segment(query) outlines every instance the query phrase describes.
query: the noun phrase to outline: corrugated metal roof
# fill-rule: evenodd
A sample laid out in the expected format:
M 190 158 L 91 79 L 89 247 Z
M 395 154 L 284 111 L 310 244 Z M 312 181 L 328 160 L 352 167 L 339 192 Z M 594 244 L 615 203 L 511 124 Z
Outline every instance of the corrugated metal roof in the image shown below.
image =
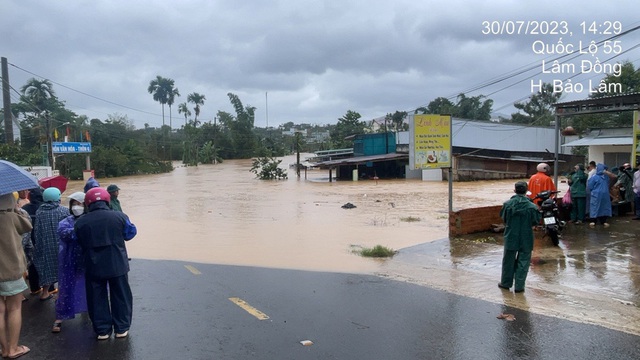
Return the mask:
M 349 165 L 355 165 L 364 164 L 368 162 L 374 162 L 394 160 L 403 159 L 408 159 L 409 154 L 405 153 L 390 153 L 388 154 L 375 155 L 367 156 L 362 156 L 333 160 L 325 161 L 316 163 L 315 166 L 322 168 L 329 168 L 338 166 Z
M 608 145 L 633 145 L 633 138 L 629 136 L 630 137 L 596 137 L 598 138 L 587 137 L 574 141 L 563 144 L 562 146 L 568 147 L 579 146 Z

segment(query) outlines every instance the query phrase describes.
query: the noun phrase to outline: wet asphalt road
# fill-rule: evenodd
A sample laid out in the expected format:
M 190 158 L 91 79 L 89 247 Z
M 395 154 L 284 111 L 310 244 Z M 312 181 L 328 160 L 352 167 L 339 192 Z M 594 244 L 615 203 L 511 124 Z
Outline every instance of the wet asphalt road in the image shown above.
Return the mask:
M 21 343 L 33 349 L 24 359 L 517 359 L 640 359 L 640 337 L 594 325 L 578 323 L 528 312 L 427 287 L 370 275 L 313 272 L 134 259 L 131 263 L 130 280 L 134 294 L 134 315 L 130 336 L 126 339 L 96 340 L 86 315 L 64 323 L 60 334 L 50 333 L 54 317 L 54 301 L 41 302 L 35 297 L 24 303 Z M 495 317 L 503 312 L 515 315 L 516 321 L 499 320 Z M 229 298 L 239 298 L 238 302 L 247 306 L 246 311 Z M 302 340 L 310 340 L 314 345 L 302 346 Z

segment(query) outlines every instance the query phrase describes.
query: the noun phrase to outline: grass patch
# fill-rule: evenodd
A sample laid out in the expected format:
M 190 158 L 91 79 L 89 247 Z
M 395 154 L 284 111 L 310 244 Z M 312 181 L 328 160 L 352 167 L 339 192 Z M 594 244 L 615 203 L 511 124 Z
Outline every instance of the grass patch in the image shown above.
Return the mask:
M 377 245 L 373 248 L 365 248 L 359 251 L 360 255 L 366 257 L 374 257 L 378 258 L 387 257 L 392 257 L 396 252 L 395 250 L 385 247 L 381 245 Z
M 407 217 L 402 217 L 401 216 L 400 221 L 407 222 L 417 222 L 421 221 L 421 219 L 417 217 L 409 216 Z

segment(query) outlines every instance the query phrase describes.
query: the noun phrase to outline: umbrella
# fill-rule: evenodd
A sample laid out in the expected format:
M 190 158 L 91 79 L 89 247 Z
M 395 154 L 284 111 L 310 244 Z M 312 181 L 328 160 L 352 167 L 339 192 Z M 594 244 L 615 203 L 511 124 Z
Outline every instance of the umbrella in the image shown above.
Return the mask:
M 0 160 L 0 195 L 11 193 L 18 191 L 40 187 L 37 178 L 33 175 L 12 162 Z
M 66 177 L 58 175 L 59 176 L 56 176 L 46 177 L 39 180 L 39 182 L 40 186 L 44 189 L 46 189 L 50 187 L 54 187 L 60 190 L 61 194 L 65 191 L 67 186 L 68 180 Z

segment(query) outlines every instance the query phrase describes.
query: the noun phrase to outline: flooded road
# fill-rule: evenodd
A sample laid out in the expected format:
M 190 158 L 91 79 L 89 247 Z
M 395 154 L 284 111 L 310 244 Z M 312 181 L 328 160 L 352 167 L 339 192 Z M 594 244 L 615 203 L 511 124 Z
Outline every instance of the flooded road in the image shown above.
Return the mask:
M 120 197 L 123 209 L 138 227 L 139 235 L 127 244 L 132 258 L 180 260 L 189 262 L 335 272 L 368 273 L 418 283 L 539 313 L 598 324 L 640 335 L 640 248 L 636 242 L 640 223 L 627 220 L 615 221 L 609 230 L 571 226 L 566 229 L 560 248 L 552 247 L 548 239 L 537 236 L 525 296 L 500 291 L 496 285 L 499 278 L 502 253 L 502 234 L 483 234 L 448 240 L 448 182 L 426 182 L 411 179 L 328 182 L 328 171 L 310 171 L 299 180 L 291 169 L 287 181 L 260 181 L 250 172 L 251 160 L 231 160 L 221 164 L 176 168 L 172 173 L 111 179 L 98 179 L 103 187 L 115 182 L 121 188 Z M 454 183 L 453 209 L 503 204 L 513 193 L 514 180 Z M 379 260 L 360 257 L 354 251 L 380 245 L 402 251 L 391 260 Z M 71 182 L 66 194 L 82 189 L 84 182 Z M 340 207 L 350 202 L 357 208 L 345 209 Z M 567 185 L 561 182 L 559 189 L 566 192 Z M 295 161 L 289 157 L 282 165 Z
M 173 259 L 198 262 L 328 271 L 370 272 L 377 268 L 376 262 L 353 255 L 353 250 L 381 245 L 396 249 L 447 237 L 448 229 L 447 182 L 423 182 L 418 180 L 358 181 L 327 182 L 328 171 L 308 171 L 307 180 L 297 179 L 290 169 L 288 181 L 260 181 L 250 172 L 251 160 L 232 160 L 216 165 L 203 165 L 196 167 L 179 167 L 169 174 L 119 178 L 113 180 L 121 189 L 119 198 L 125 211 L 139 229 L 139 236 L 127 245 L 131 256 L 150 259 Z M 454 201 L 463 206 L 462 201 L 477 203 L 475 198 L 460 197 Z M 72 182 L 72 190 L 79 190 L 84 185 L 80 182 Z M 340 208 L 347 203 L 355 204 L 354 210 Z M 103 186 L 110 184 L 109 179 L 98 179 Z M 512 181 L 505 186 L 512 187 Z

